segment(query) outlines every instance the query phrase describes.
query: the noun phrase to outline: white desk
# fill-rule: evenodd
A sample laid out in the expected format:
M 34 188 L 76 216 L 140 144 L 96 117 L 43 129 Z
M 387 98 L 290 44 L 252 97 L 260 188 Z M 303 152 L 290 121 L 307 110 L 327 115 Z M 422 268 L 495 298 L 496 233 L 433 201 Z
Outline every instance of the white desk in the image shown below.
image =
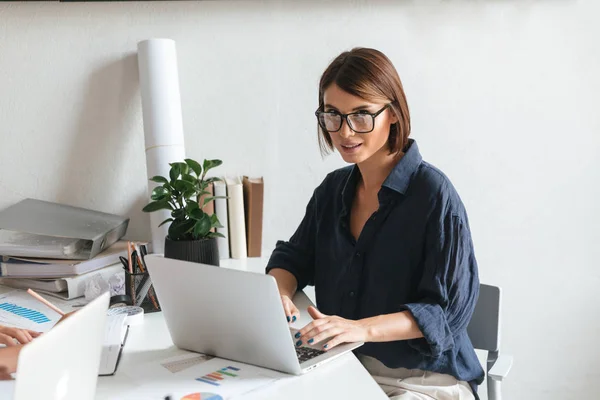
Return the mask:
M 272 399 L 300 400 L 313 399 L 356 399 L 383 400 L 388 398 L 352 353 L 350 353 L 323 365 L 303 376 L 290 376 L 279 380 L 271 385 L 241 396 L 245 400 Z M 144 324 L 130 328 L 130 332 L 116 375 L 109 377 L 99 377 L 96 399 L 111 399 L 136 388 L 136 384 L 129 379 L 128 372 L 133 372 L 140 363 L 154 362 L 188 353 L 175 347 L 172 342 L 162 312 L 144 315 Z M 222 260 L 221 267 L 264 273 L 265 260 L 256 259 L 246 260 Z M 301 311 L 302 315 L 296 326 L 302 326 L 310 318 L 306 314 L 304 304 L 308 299 L 301 294 L 294 300 Z

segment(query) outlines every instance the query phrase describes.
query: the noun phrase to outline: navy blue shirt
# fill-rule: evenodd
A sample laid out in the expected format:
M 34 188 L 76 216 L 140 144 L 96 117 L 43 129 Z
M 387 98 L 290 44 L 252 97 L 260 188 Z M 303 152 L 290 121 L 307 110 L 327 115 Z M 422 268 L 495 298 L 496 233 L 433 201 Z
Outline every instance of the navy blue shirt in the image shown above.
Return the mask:
M 414 317 L 424 337 L 418 339 L 387 342 L 367 343 L 355 351 L 374 357 L 391 368 L 419 369 L 452 375 L 458 379 L 470 382 L 473 388 L 482 382 L 484 374 L 466 330 L 478 298 L 479 288 L 478 271 L 466 212 L 459 196 L 449 180 L 443 173 L 423 160 L 415 141 L 411 139 L 405 153 L 384 182 L 378 194 L 379 208 L 367 221 L 357 241 L 349 230 L 350 213 L 361 171 L 355 165 L 339 169 L 329 174 L 315 191 L 308 204 L 304 218 L 289 241 L 278 241 L 267 265 L 267 272 L 273 268 L 282 268 L 292 273 L 298 281 L 298 290 L 314 284 L 317 306 L 321 312 L 354 320 L 408 310 Z

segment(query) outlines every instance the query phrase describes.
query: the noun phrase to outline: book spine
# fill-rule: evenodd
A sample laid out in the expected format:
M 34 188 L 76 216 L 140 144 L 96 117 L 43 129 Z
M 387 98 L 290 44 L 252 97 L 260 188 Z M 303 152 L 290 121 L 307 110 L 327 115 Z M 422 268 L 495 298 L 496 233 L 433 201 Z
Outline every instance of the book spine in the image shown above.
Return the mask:
M 230 245 L 231 257 L 235 259 L 243 259 L 247 258 L 245 221 L 243 191 L 242 184 L 239 178 L 232 180 L 228 180 L 227 188 L 228 192 L 228 201 Z
M 243 177 L 245 216 L 247 239 L 247 249 L 248 257 L 261 257 L 262 242 L 263 210 L 264 186 L 263 179 L 248 179 L 248 177 Z
M 228 219 L 228 213 L 227 209 L 228 205 L 228 200 L 224 198 L 215 200 L 215 210 L 217 217 L 223 228 L 217 228 L 217 233 L 224 234 L 225 238 L 217 237 L 220 259 L 226 259 L 230 258 Z M 222 182 L 215 182 L 214 188 L 215 196 L 227 196 L 227 190 L 226 185 Z

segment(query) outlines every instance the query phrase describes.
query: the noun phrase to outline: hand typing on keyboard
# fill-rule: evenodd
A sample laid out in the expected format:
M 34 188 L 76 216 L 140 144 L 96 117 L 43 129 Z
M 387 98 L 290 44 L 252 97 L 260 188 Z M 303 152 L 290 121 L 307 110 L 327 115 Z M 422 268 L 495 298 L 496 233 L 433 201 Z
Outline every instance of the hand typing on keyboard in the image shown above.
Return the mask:
M 311 305 L 307 310 L 314 320 L 295 334 L 296 346 L 299 347 L 304 344 L 313 345 L 323 342 L 322 349 L 326 351 L 342 343 L 357 342 L 364 342 L 368 341 L 368 328 L 364 321 L 349 320 L 338 316 L 331 316 L 323 314 Z

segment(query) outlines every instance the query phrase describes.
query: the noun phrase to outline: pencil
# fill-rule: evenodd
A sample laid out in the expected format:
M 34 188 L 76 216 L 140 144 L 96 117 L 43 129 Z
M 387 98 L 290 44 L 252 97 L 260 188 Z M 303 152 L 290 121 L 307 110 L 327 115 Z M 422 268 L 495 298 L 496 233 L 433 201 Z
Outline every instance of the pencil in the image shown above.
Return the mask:
M 35 292 L 31 289 L 28 289 L 27 292 L 29 294 L 56 312 L 62 316 L 66 315 L 65 314 L 65 313 L 53 304 L 48 301 Z
M 128 259 L 129 273 L 132 274 L 135 272 L 132 269 L 132 250 L 131 246 L 132 246 L 131 242 L 128 242 Z
M 141 252 L 138 245 L 134 242 L 133 245 L 132 245 L 136 252 L 136 255 L 138 266 L 139 267 L 141 272 L 144 273 L 145 273 L 145 269 L 143 264 L 141 256 Z

